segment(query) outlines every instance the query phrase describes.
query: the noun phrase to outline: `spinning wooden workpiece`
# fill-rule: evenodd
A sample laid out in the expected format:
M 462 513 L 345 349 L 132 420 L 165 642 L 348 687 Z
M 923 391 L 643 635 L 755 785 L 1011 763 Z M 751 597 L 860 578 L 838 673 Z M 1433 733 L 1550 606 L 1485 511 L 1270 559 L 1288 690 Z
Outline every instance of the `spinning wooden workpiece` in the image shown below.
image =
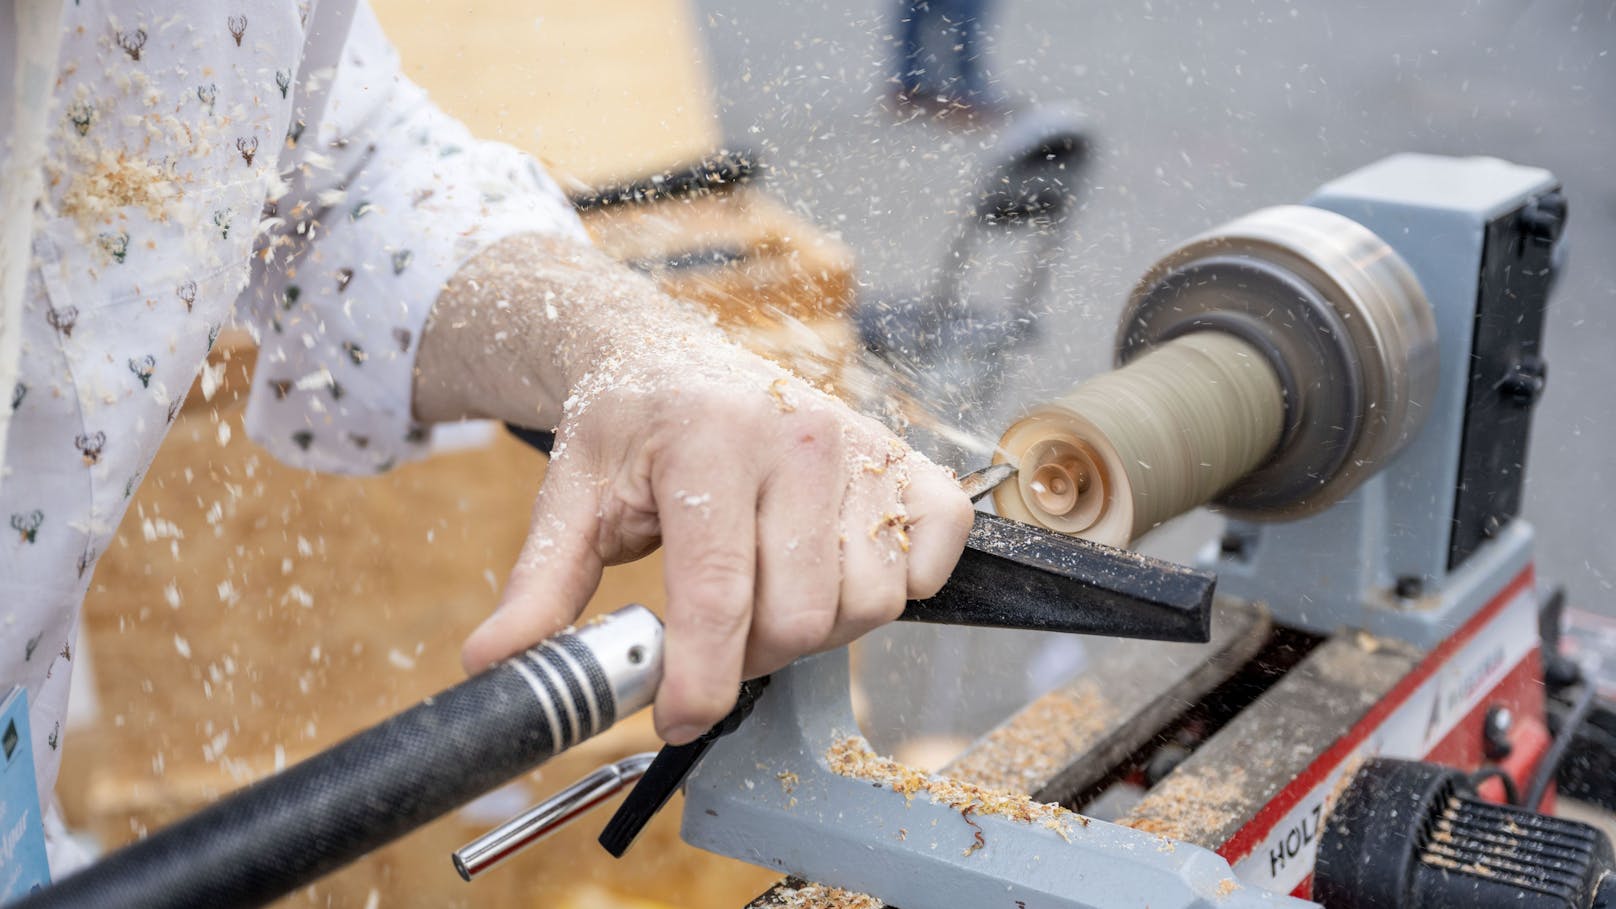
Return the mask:
M 999 459 L 1019 464 L 1018 481 L 1000 486 L 994 500 L 1002 515 L 1120 547 L 1178 514 L 1209 503 L 1245 518 L 1295 517 L 1315 512 L 1339 500 L 1404 444 L 1420 423 L 1417 402 L 1429 399 L 1436 385 L 1435 329 L 1429 306 L 1407 266 L 1384 242 L 1354 221 L 1319 209 L 1286 205 L 1257 212 L 1191 240 L 1153 267 L 1136 287 L 1121 321 L 1115 371 L 1090 379 L 1011 426 L 1001 439 Z

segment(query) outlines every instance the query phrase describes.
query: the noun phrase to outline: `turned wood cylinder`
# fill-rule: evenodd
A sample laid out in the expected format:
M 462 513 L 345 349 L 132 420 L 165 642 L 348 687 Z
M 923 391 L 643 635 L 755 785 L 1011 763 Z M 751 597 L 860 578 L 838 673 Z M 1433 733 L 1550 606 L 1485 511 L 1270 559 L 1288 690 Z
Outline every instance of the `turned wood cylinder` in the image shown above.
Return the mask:
M 1167 341 L 1116 370 L 1089 379 L 1010 427 L 1001 440 L 999 458 L 1019 465 L 1015 481 L 1001 485 L 994 498 L 999 514 L 1114 546 L 1123 546 L 1166 520 L 1207 503 L 1272 456 L 1284 430 L 1285 396 L 1281 380 L 1263 353 L 1243 339 L 1218 331 L 1198 331 Z

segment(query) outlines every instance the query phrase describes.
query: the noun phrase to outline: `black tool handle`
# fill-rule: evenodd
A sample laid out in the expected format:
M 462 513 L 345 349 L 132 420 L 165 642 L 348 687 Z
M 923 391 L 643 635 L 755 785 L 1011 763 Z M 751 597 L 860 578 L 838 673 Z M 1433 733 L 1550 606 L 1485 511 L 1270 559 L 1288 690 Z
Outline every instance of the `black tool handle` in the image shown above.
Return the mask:
M 945 587 L 932 599 L 910 602 L 900 618 L 905 621 L 998 628 L 1037 630 L 1193 643 L 1209 642 L 1216 575 L 978 511 L 965 550 Z M 554 434 L 506 424 L 519 440 L 547 454 L 553 444 Z
M 638 691 L 638 678 L 623 679 L 624 668 L 660 677 L 660 624 L 637 664 L 596 652 L 595 643 L 611 635 L 590 634 L 592 626 L 560 636 L 457 685 L 278 774 L 261 781 L 15 904 L 15 909 L 114 907 L 121 909 L 258 907 L 309 883 L 527 771 L 575 743 L 611 726 L 617 718 L 643 706 L 650 696 L 613 694 Z M 643 607 L 628 607 L 643 613 L 636 621 L 657 622 Z
M 1040 630 L 1182 642 L 1210 641 L 1212 602 L 1216 578 L 1213 574 L 1062 534 L 979 511 L 961 559 L 944 588 L 932 599 L 910 602 L 901 616 L 903 620 L 942 624 Z

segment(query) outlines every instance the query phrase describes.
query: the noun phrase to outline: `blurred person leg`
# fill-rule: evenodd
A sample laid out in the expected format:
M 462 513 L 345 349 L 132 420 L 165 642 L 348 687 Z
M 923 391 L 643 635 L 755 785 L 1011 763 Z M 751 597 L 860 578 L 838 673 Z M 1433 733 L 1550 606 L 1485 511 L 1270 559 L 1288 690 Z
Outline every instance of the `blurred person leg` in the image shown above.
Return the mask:
M 941 97 L 952 107 L 962 109 L 975 115 L 995 115 L 1003 112 L 1005 101 L 1003 94 L 992 86 L 984 70 L 984 28 L 991 0 L 942 0 L 947 5 L 939 10 L 949 51 L 947 56 L 951 72 L 942 85 Z
M 913 104 L 933 89 L 926 81 L 927 72 L 926 33 L 928 22 L 933 16 L 933 0 L 900 0 L 898 20 L 900 37 L 900 56 L 896 75 L 898 86 L 896 92 L 898 101 L 903 104 Z M 932 54 L 929 59 L 932 65 L 936 64 L 936 55 Z

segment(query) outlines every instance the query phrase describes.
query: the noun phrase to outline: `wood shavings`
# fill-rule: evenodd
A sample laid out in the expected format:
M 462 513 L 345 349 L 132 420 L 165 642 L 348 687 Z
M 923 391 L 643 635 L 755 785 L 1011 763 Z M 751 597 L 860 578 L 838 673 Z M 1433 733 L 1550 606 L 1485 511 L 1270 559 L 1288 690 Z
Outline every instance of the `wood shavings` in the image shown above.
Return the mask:
M 972 808 L 968 807 L 961 811 L 962 817 L 968 825 L 972 827 L 974 840 L 962 853 L 963 857 L 968 857 L 985 847 L 984 833 L 980 825 L 975 821 L 971 819 Z
M 75 84 L 65 117 L 58 126 L 56 151 L 44 162 L 56 214 L 74 220 L 80 240 L 87 243 L 136 212 L 155 222 L 189 222 L 205 215 L 196 209 L 196 196 L 210 193 L 219 187 L 178 162 L 206 160 L 225 137 L 222 121 L 196 121 L 184 112 L 185 97 L 167 98 L 147 75 L 135 69 L 121 73 L 107 88 L 112 95 L 97 97 L 85 83 Z M 134 99 L 150 110 L 146 115 L 128 120 L 122 133 L 98 128 L 99 109 L 112 109 L 122 99 Z
M 885 903 L 871 896 L 813 883 L 802 883 L 793 885 L 782 885 L 771 892 L 762 904 L 770 909 L 885 909 Z
M 781 412 L 794 412 L 797 408 L 794 398 L 788 394 L 789 380 L 782 376 L 773 380 L 769 387 L 769 393 L 775 400 Z
M 944 770 L 948 774 L 986 788 L 1029 793 L 1037 790 L 1074 756 L 1084 753 L 1109 726 L 1116 715 L 1115 707 L 1092 680 L 1086 678 L 1037 699 L 1013 719 L 994 729 Z
M 960 811 L 967 823 L 976 828 L 969 815 L 996 815 L 1027 824 L 1037 823 L 1068 840 L 1072 823 L 1087 827 L 1087 818 L 1052 803 L 1038 803 L 1025 794 L 990 789 L 957 779 L 930 776 L 893 760 L 875 754 L 863 738 L 849 737 L 837 741 L 825 754 L 830 769 L 839 775 L 873 782 L 899 793 L 911 800 L 922 792 L 934 803 Z M 972 855 L 974 848 L 965 852 Z
M 1241 766 L 1200 768 L 1187 772 L 1182 771 L 1172 774 L 1136 804 L 1126 816 L 1118 820 L 1118 824 L 1172 839 L 1199 842 L 1203 833 L 1224 829 L 1236 819 L 1233 815 L 1242 804 L 1248 774 Z
M 869 538 L 873 541 L 877 540 L 882 533 L 890 533 L 903 553 L 910 552 L 910 542 L 907 531 L 912 527 L 907 522 L 907 514 L 901 511 L 884 513 L 872 526 L 869 531 Z
M 59 202 L 62 215 L 75 219 L 86 232 L 98 225 L 111 223 L 124 208 L 138 209 L 156 222 L 168 219 L 171 204 L 182 195 L 182 188 L 158 163 L 134 158 L 121 149 L 98 148 L 81 152 L 75 165 L 66 172 L 71 176 Z

